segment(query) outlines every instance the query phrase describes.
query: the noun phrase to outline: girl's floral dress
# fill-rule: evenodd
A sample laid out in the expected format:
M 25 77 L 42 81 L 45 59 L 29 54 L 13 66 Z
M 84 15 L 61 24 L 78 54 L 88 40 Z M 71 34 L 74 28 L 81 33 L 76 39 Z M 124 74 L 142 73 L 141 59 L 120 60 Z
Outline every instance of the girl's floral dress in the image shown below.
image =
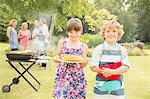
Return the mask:
M 83 68 L 81 67 L 80 63 L 69 63 L 61 62 L 57 67 L 57 71 L 54 85 L 53 96 L 57 99 L 85 99 L 86 92 L 85 91 L 86 85 L 86 81 L 85 76 L 83 72 Z M 69 54 L 78 55 L 82 55 L 83 52 L 82 51 L 83 44 L 81 44 L 79 49 L 72 49 L 74 48 L 69 49 L 64 45 L 66 45 L 66 41 L 64 41 L 62 51 L 61 49 L 61 54 Z

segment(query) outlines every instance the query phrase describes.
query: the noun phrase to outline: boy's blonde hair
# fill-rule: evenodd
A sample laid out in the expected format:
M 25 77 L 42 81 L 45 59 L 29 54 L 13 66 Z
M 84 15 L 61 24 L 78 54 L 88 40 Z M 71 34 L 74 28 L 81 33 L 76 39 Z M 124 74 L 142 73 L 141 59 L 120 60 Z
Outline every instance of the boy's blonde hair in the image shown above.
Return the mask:
M 17 21 L 16 19 L 13 19 L 9 21 L 9 26 L 12 26 L 14 22 L 18 22 Z
M 79 31 L 83 32 L 83 28 L 81 20 L 78 18 L 72 18 L 68 20 L 67 25 L 67 32 L 71 31 L 72 30 Z
M 21 29 L 24 29 L 24 26 L 28 26 L 27 22 L 23 22 L 21 26 Z
M 106 28 L 115 27 L 117 28 L 119 33 L 118 34 L 118 42 L 122 37 L 124 33 L 123 26 L 124 25 L 122 25 L 115 20 L 109 20 L 105 22 L 101 28 L 100 34 L 101 34 L 104 39 L 104 33 Z

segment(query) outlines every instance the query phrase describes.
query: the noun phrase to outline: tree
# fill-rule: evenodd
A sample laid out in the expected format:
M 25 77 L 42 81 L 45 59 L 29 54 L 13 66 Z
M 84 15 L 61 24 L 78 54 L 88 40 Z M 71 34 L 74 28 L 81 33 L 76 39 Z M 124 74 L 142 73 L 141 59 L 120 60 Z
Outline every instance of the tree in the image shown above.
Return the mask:
M 133 12 L 134 13 L 135 13 L 137 17 L 136 16 L 137 21 L 137 25 L 138 39 L 141 41 L 146 42 L 150 42 L 150 33 L 149 29 L 150 25 L 150 17 L 149 17 L 150 15 L 149 11 L 150 13 L 150 8 L 149 4 L 150 6 L 150 1 L 148 0 L 135 0 L 137 1 L 132 2 L 134 1 L 131 2 L 132 6 L 131 4 L 131 9 Z
M 49 13 L 53 15 L 54 13 L 56 16 L 55 25 L 58 30 L 61 31 L 65 28 L 67 19 L 70 17 L 77 17 L 82 18 L 91 11 L 90 9 L 92 8 L 90 3 L 88 3 L 88 0 L 12 0 L 2 0 L 1 7 L 0 7 L 1 9 L 6 8 L 2 5 L 4 5 L 10 8 L 10 9 L 7 10 L 12 10 L 14 13 L 23 18 L 30 18 L 35 14 L 41 14 L 45 12 L 45 13 Z M 14 17 L 14 14 L 12 14 L 12 17 Z
M 89 3 L 88 0 L 0 0 L 0 14 L 1 12 L 0 19 L 0 36 L 3 32 L 4 35 L 6 31 L 6 28 L 10 19 L 14 18 L 21 22 L 24 20 L 29 20 L 31 24 L 32 23 L 34 22 L 32 21 L 40 17 L 43 17 L 48 19 L 47 21 L 50 23 L 49 19 L 50 21 L 51 16 L 53 16 L 53 18 L 54 26 L 52 25 L 57 32 L 64 31 L 65 29 L 68 18 L 73 17 L 78 17 L 82 19 L 84 19 L 84 16 L 90 14 L 91 11 L 93 7 L 93 4 Z
M 135 15 L 129 8 L 131 2 L 127 0 L 95 0 L 95 3 L 96 9 L 105 9 L 103 8 L 107 9 L 110 13 L 115 15 L 118 16 L 118 21 L 124 26 L 125 34 L 123 37 L 122 42 L 129 42 L 134 41 L 133 37 L 134 37 L 135 34 L 136 36 L 136 17 Z
M 118 16 L 112 15 L 111 15 L 109 11 L 105 9 L 101 9 L 99 10 L 93 10 L 90 15 L 86 15 L 85 17 L 85 21 L 87 22 L 89 26 L 89 30 L 94 31 L 97 33 L 98 31 L 99 33 L 99 30 L 103 23 L 106 19 L 111 19 L 116 17 Z

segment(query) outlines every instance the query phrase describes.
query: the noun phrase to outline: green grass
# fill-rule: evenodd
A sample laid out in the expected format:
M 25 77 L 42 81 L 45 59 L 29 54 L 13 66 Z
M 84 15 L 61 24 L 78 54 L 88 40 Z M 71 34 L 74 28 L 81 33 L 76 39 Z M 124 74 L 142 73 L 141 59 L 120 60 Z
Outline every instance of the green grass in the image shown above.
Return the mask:
M 38 65 L 34 65 L 30 70 L 31 73 L 40 81 L 41 85 L 38 92 L 34 91 L 30 85 L 22 78 L 20 78 L 20 80 L 19 84 L 11 86 L 11 91 L 8 93 L 3 93 L 1 89 L 0 91 L 0 99 L 53 99 L 51 95 L 53 87 L 55 74 L 56 66 L 56 65 L 51 59 L 50 61 L 46 69 L 47 70 L 40 70 L 38 67 Z M 150 56 L 130 56 L 129 59 L 132 66 L 128 72 L 126 73 L 125 74 L 125 88 L 127 99 L 149 99 L 150 97 Z M 18 73 L 5 62 L 6 58 L 4 50 L 8 48 L 9 47 L 8 44 L 0 43 L 0 88 L 2 88 L 3 85 L 9 84 L 12 82 L 12 78 L 17 77 L 18 75 Z M 92 99 L 93 93 L 93 86 L 95 78 L 95 73 L 91 72 L 88 65 L 84 70 L 86 75 L 88 85 L 87 86 L 87 98 L 85 99 Z M 30 79 L 31 83 L 33 83 L 37 88 L 38 86 L 38 84 L 27 74 L 25 74 L 26 77 Z M 17 68 L 21 70 L 24 70 L 18 65 L 16 65 Z

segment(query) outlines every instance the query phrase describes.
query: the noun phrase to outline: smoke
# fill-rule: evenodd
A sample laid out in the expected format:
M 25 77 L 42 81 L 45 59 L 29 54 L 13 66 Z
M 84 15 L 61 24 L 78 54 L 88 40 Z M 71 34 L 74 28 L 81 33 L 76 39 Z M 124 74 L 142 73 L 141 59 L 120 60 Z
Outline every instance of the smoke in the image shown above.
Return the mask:
M 55 51 L 56 49 L 56 47 L 58 39 L 57 37 L 54 37 L 53 33 L 54 35 L 54 30 L 53 32 L 54 28 L 54 23 L 56 15 L 57 14 L 51 14 L 48 12 L 43 12 L 41 13 L 36 13 L 31 15 L 33 16 L 29 18 L 33 20 L 33 21 L 41 19 L 43 19 L 45 24 L 48 26 L 49 32 L 48 43 L 46 47 L 46 49 L 48 52 L 51 51 Z M 31 40 L 31 49 L 34 50 L 35 50 L 35 47 L 39 45 L 34 45 L 33 42 L 33 40 Z M 32 32 L 34 28 L 30 30 Z

